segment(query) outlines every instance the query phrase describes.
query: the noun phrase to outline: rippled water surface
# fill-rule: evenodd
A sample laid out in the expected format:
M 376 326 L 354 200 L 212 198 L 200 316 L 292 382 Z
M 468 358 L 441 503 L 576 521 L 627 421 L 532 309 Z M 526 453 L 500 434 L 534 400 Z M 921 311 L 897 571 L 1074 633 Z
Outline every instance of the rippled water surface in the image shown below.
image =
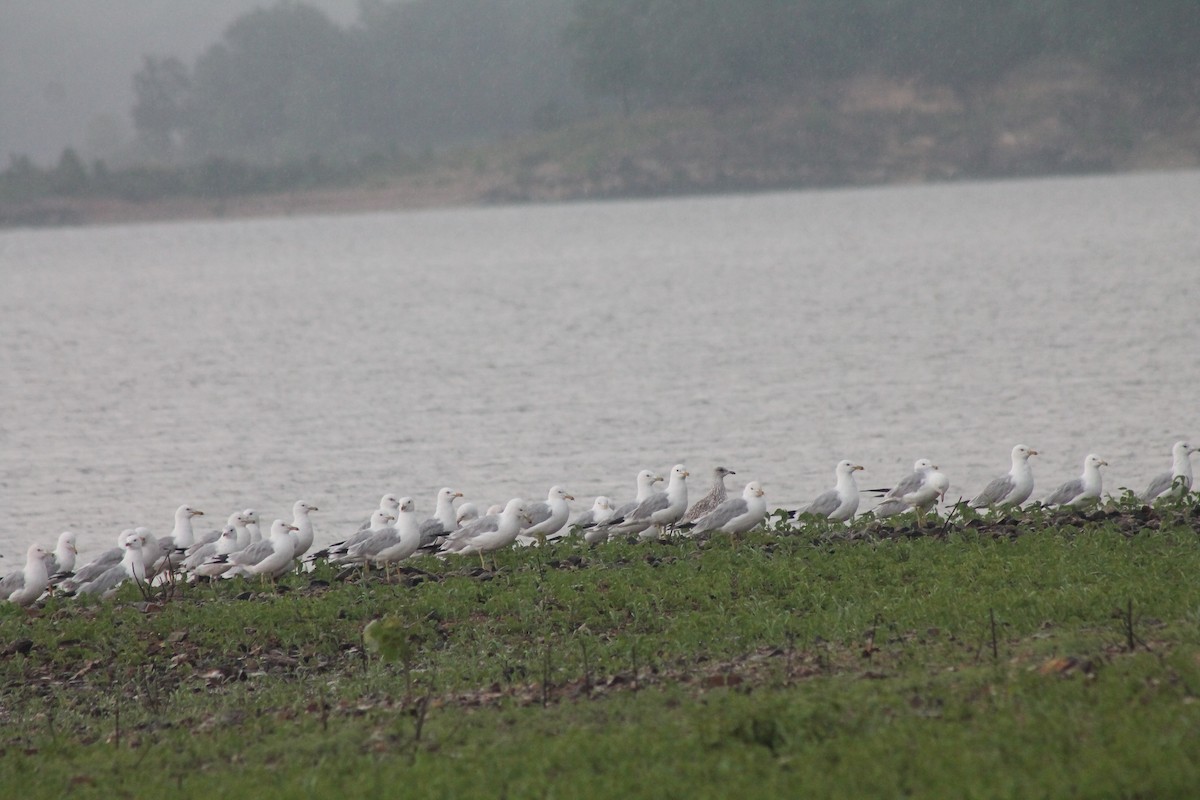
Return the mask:
M 517 495 L 541 499 L 551 484 L 564 483 L 583 510 L 598 492 L 628 499 L 636 470 L 687 463 L 697 497 L 717 462 L 764 482 L 772 505 L 795 506 L 832 484 L 832 466 L 845 456 L 866 465 L 863 485 L 888 485 L 921 456 L 933 458 L 953 480 L 951 497 L 972 493 L 1008 467 L 1008 450 L 1018 441 L 1037 447 L 1035 498 L 1077 473 L 1088 450 L 1107 457 L 1106 490 L 1136 484 L 1169 467 L 1171 442 L 1200 433 L 1200 172 L 1109 177 L 327 217 L 0 232 L 0 570 L 17 566 L 28 540 L 75 528 L 85 553 L 109 546 L 120 529 L 141 523 L 165 535 L 177 504 L 192 502 L 216 525 L 234 508 L 252 506 L 270 520 L 300 497 L 318 504 L 317 541 L 328 540 L 362 518 L 386 491 L 412 495 L 427 514 L 438 486 L 451 485 L 484 506 Z

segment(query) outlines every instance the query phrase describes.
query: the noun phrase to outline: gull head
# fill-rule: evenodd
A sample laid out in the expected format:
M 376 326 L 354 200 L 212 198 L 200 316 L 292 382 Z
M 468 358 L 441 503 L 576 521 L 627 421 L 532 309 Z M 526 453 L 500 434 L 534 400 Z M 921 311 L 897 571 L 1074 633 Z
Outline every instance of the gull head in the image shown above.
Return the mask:
M 599 496 L 595 498 L 593 508 L 597 510 L 606 510 L 611 508 L 611 500 L 606 496 Z
M 762 497 L 765 492 L 760 482 L 756 481 L 752 481 L 746 485 L 743 494 L 743 496 L 748 499 L 752 497 Z
M 924 458 L 915 460 L 914 465 L 914 472 L 924 472 L 922 471 L 937 469 L 937 466 L 932 463 L 930 459 Z
M 1030 456 L 1039 455 L 1038 451 L 1022 444 L 1018 444 L 1012 449 L 1012 454 L 1015 459 L 1027 460 Z
M 678 479 L 681 480 L 685 480 L 690 474 L 683 464 L 677 464 L 672 468 L 671 475 L 672 480 Z
M 412 497 L 405 497 L 400 499 L 398 507 L 398 512 L 413 512 L 415 509 L 415 503 Z
M 49 555 L 46 549 L 39 543 L 33 543 L 27 550 L 27 557 L 33 559 L 41 559 L 45 560 Z
M 844 475 L 849 477 L 853 472 L 865 470 L 863 466 L 855 464 L 853 461 L 847 460 L 841 460 L 836 467 L 836 473 L 840 476 Z
M 714 478 L 717 480 L 721 480 L 728 475 L 735 475 L 737 472 L 722 466 L 717 466 L 713 471 Z
M 1185 440 L 1182 440 L 1175 443 L 1173 447 L 1173 453 L 1177 456 L 1181 455 L 1185 458 L 1192 453 L 1200 451 L 1200 447 L 1195 447 Z
M 304 501 L 298 501 L 294 504 L 293 509 L 294 513 L 304 514 L 319 510 L 319 508 L 309 504 Z
M 254 523 L 252 524 L 257 524 L 259 520 L 257 513 L 254 509 L 248 508 L 243 511 L 243 516 L 245 516 L 247 520 L 247 524 Z
M 444 487 L 438 491 L 438 502 L 451 502 L 455 499 L 463 496 L 461 492 L 457 492 L 449 487 Z
M 1089 454 L 1085 461 L 1085 467 L 1093 467 L 1098 468 L 1102 466 L 1107 466 L 1108 462 L 1096 454 Z
M 556 499 L 573 500 L 576 499 L 571 495 L 561 486 L 554 486 L 549 490 L 548 499 L 552 500 Z

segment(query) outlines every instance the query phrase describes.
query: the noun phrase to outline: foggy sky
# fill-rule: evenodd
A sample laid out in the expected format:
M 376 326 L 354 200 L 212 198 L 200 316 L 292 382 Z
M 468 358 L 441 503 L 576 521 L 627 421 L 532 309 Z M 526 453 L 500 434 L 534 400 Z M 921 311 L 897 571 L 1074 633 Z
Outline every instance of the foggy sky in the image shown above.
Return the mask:
M 41 165 L 54 164 L 64 147 L 73 146 L 86 158 L 112 158 L 134 138 L 130 112 L 133 101 L 132 78 L 146 54 L 179 56 L 189 67 L 199 53 L 219 40 L 228 24 L 254 8 L 275 6 L 275 0 L 203 0 L 197 3 L 178 0 L 0 0 L 0 169 L 16 154 L 28 155 Z M 358 0 L 306 0 L 307 4 L 321 9 L 338 24 L 347 25 L 357 18 Z

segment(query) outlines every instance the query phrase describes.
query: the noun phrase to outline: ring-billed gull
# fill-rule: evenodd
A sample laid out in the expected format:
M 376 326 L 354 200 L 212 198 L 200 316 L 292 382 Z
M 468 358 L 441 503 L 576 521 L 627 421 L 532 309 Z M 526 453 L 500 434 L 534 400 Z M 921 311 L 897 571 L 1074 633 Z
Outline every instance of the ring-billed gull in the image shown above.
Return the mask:
M 1026 501 L 1033 492 L 1034 479 L 1031 467 L 1028 460 L 1031 456 L 1038 455 L 1038 451 L 1021 444 L 1013 446 L 1011 453 L 1011 467 L 1008 473 L 989 482 L 981 493 L 971 500 L 969 505 L 974 508 L 980 508 L 1004 505 L 1018 506 Z
M 118 535 L 116 547 L 103 551 L 91 561 L 76 570 L 73 576 L 62 582 L 62 588 L 68 592 L 73 592 L 78 586 L 92 581 L 113 567 L 121 563 L 127 551 L 124 545 L 128 538 L 137 535 L 133 529 L 125 529 Z
M 857 510 L 859 503 L 859 491 L 853 472 L 863 471 L 863 467 L 849 460 L 841 460 L 835 468 L 836 483 L 834 488 L 821 494 L 808 506 L 797 513 L 814 515 L 824 517 L 832 521 L 841 522 L 851 518 Z
M 371 516 L 371 525 L 365 529 L 360 529 L 343 540 L 335 542 L 323 549 L 308 555 L 304 560 L 310 562 L 320 559 L 327 559 L 332 562 L 336 563 L 345 556 L 350 548 L 366 540 L 375 533 L 389 526 L 395 519 L 395 515 L 386 512 L 382 509 L 376 509 Z M 397 499 L 397 508 L 400 503 Z
M 1170 491 L 1170 496 L 1179 497 L 1190 491 L 1193 483 L 1192 466 L 1190 460 L 1190 454 L 1199 450 L 1200 448 L 1191 446 L 1187 441 L 1177 441 L 1172 448 L 1172 471 L 1161 473 L 1152 480 L 1148 487 L 1140 496 L 1144 502 L 1148 502 Z
M 592 507 L 578 515 L 571 523 L 571 528 L 575 530 L 585 530 L 584 538 L 587 543 L 594 543 L 606 541 L 609 535 L 606 524 L 615 517 L 616 511 L 613 507 L 610 499 L 606 496 L 597 496 Z
M 22 606 L 28 606 L 40 597 L 49 585 L 49 574 L 47 562 L 49 555 L 44 547 L 38 543 L 32 543 L 27 550 L 27 558 L 23 569 L 12 572 L 0 579 L 0 601 L 7 601 Z
M 264 579 L 276 579 L 289 570 L 292 564 L 295 547 L 295 542 L 292 533 L 295 527 L 281 519 L 275 519 L 272 524 L 268 538 L 252 544 L 247 548 L 225 555 L 214 556 L 208 563 L 216 566 L 223 562 L 229 566 L 223 577 L 230 578 L 237 576 L 250 577 L 257 575 Z
M 435 511 L 433 516 L 423 521 L 419 527 L 421 547 L 430 547 L 436 544 L 440 537 L 445 537 L 459 526 L 453 502 L 458 498 L 462 498 L 463 494 L 448 487 L 443 487 L 438 492 L 435 502 Z
M 756 480 L 746 484 L 741 497 L 724 501 L 708 514 L 698 520 L 689 532 L 692 537 L 719 531 L 727 533 L 735 538 L 757 527 L 766 517 L 767 509 L 762 485 Z
M 1097 454 L 1089 454 L 1084 461 L 1084 469 L 1081 477 L 1063 484 L 1043 501 L 1046 506 L 1084 505 L 1099 499 L 1102 489 L 1102 482 L 1100 467 L 1109 464 Z
M 386 527 L 363 542 L 354 546 L 347 552 L 345 561 L 359 562 L 366 566 L 373 564 L 387 568 L 390 564 L 404 560 L 416 552 L 421 542 L 421 535 L 415 512 L 415 504 L 412 498 L 406 497 L 400 499 L 396 518 L 393 525 Z
M 174 517 L 174 526 L 170 535 L 161 539 L 164 546 L 171 550 L 187 550 L 195 544 L 195 536 L 192 519 L 197 516 L 203 516 L 204 512 L 194 508 L 187 504 L 183 504 L 177 508 Z
M 123 557 L 119 563 L 109 568 L 94 579 L 77 587 L 75 594 L 79 595 L 94 594 L 106 598 L 111 597 L 125 581 L 132 579 L 140 585 L 146 584 L 145 561 L 142 552 L 144 542 L 143 537 L 135 532 L 130 531 L 128 536 L 124 536 L 122 545 Z
M 294 502 L 292 525 L 295 531 L 293 538 L 294 546 L 294 559 L 298 559 L 305 555 L 312 545 L 315 533 L 309 514 L 320 509 L 302 500 Z
M 544 541 L 553 541 L 566 524 L 570 511 L 567 501 L 575 498 L 562 487 L 555 485 L 549 490 L 546 501 L 527 503 L 525 507 L 526 513 L 531 522 L 518 536 L 517 543 L 527 547 Z
M 248 508 L 242 512 L 245 519 L 244 525 L 249 537 L 249 544 L 257 543 L 263 540 L 259 524 L 259 517 L 257 513 L 254 509 Z
M 614 514 L 614 523 L 623 520 L 625 516 L 632 512 L 642 503 L 651 497 L 654 493 L 654 484 L 664 480 L 661 476 L 649 470 L 644 469 L 638 472 L 635 481 L 636 491 L 634 500 L 617 507 Z
M 195 535 L 194 544 L 186 550 L 186 555 L 190 557 L 193 552 L 206 545 L 215 543 L 222 534 L 224 529 L 218 528 L 202 534 Z M 240 511 L 234 511 L 229 517 L 226 522 L 226 526 L 235 526 L 235 533 L 239 526 L 244 526 L 246 520 Z
M 482 568 L 486 566 L 482 555 L 510 546 L 514 543 L 522 525 L 531 523 L 525 508 L 525 502 L 519 498 L 512 498 L 499 515 L 487 515 L 451 533 L 443 544 L 442 551 L 451 553 L 468 554 L 479 553 Z M 493 555 L 493 567 L 495 563 Z
M 227 564 L 222 560 L 210 561 L 215 556 L 227 555 L 237 550 L 237 531 L 233 525 L 226 525 L 218 537 L 216 541 L 206 543 L 187 556 L 182 566 L 183 571 L 194 577 L 198 576 L 210 578 L 215 578 L 227 569 Z
M 52 582 L 59 581 L 69 576 L 74 569 L 78 552 L 76 533 L 69 531 L 65 531 L 60 534 L 55 548 L 47 562 L 48 571 Z
M 382 496 L 377 508 L 381 510 L 395 518 L 398 511 L 399 503 L 399 499 L 395 494 L 387 493 Z M 369 515 L 359 526 L 359 530 L 364 530 L 369 529 L 372 525 L 372 519 Z
M 696 502 L 687 510 L 682 518 L 681 523 L 693 522 L 708 514 L 728 499 L 726 486 L 724 482 L 727 475 L 736 475 L 736 472 L 718 465 L 712 472 L 712 484 L 708 493 Z
M 637 533 L 644 538 L 653 538 L 661 535 L 665 528 L 679 521 L 687 507 L 687 491 L 686 480 L 689 474 L 683 464 L 677 464 L 672 469 L 666 490 L 652 494 L 624 517 L 623 521 L 614 525 L 615 529 L 625 533 Z
M 911 508 L 916 510 L 920 522 L 921 516 L 942 499 L 949 487 L 949 481 L 939 468 L 928 459 L 922 458 L 914 462 L 913 472 L 908 475 L 887 492 L 880 504 L 872 511 L 877 518 L 886 518 L 904 512 Z
M 463 504 L 457 509 L 456 516 L 456 528 L 479 518 L 479 509 L 475 503 L 468 502 Z

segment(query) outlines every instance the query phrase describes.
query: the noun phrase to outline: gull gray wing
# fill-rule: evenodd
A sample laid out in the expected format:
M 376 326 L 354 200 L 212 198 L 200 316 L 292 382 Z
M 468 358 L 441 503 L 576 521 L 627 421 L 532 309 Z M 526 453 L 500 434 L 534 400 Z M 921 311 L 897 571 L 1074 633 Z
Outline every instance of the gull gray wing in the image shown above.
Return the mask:
M 25 584 L 24 571 L 20 570 L 8 574 L 0 580 L 0 600 L 7 600 L 13 593 L 23 589 Z
M 118 547 L 104 551 L 94 560 L 77 571 L 74 577 L 74 584 L 79 585 L 94 580 L 111 568 L 123 560 L 123 549 Z
M 435 518 L 429 518 L 419 525 L 420 543 L 419 547 L 426 547 L 433 543 L 439 537 L 451 533 L 445 527 L 439 519 Z
M 898 497 L 887 498 L 871 511 L 878 518 L 885 518 L 902 513 L 909 509 L 909 505 Z
M 1141 498 L 1145 501 L 1152 500 L 1167 491 L 1172 486 L 1173 480 L 1173 473 L 1169 472 L 1164 472 L 1153 479 L 1147 489 L 1142 493 Z
M 578 516 L 570 523 L 569 527 L 578 527 L 582 528 L 593 527 L 595 524 L 595 516 L 594 509 L 589 509 Z
M 198 566 L 212 556 L 216 554 L 218 544 L 214 541 L 203 544 L 199 547 L 190 550 L 182 565 L 185 570 L 191 570 Z
M 648 518 L 655 512 L 668 508 L 670 504 L 669 498 L 666 492 L 658 492 L 648 498 L 639 505 L 625 517 L 628 520 L 640 520 Z
M 241 550 L 230 554 L 227 558 L 228 563 L 241 566 L 252 566 L 274 553 L 274 546 L 269 538 L 252 544 Z
M 108 569 L 93 580 L 78 587 L 76 594 L 103 594 L 114 589 L 130 577 L 123 564 L 119 564 Z
M 1062 485 L 1044 501 L 1044 505 L 1060 505 L 1069 502 L 1083 492 L 1084 488 L 1083 482 L 1081 478 L 1077 478 Z
M 748 504 L 744 498 L 736 498 L 720 504 L 711 512 L 699 520 L 691 531 L 692 535 L 705 532 L 719 530 L 735 518 L 748 512 Z
M 900 498 L 921 488 L 925 481 L 925 473 L 921 472 L 912 472 L 888 492 L 884 497 L 891 498 Z
M 442 548 L 449 550 L 459 550 L 477 536 L 498 530 L 500 520 L 499 515 L 488 515 L 472 522 L 458 529 L 449 535 Z
M 389 527 L 377 532 L 374 536 L 356 546 L 348 555 L 357 558 L 372 559 L 384 550 L 399 543 L 401 539 L 400 533 L 397 529 Z
M 528 525 L 522 526 L 527 528 L 532 527 L 548 520 L 552 514 L 552 510 L 547 502 L 537 502 L 526 505 L 526 512 L 531 521 Z
M 615 512 L 613 520 L 624 519 L 638 507 L 639 503 L 635 500 L 626 503 L 618 507 Z
M 1013 491 L 1015 484 L 1012 475 L 1006 474 L 987 483 L 983 491 L 971 501 L 970 506 L 977 508 L 994 505 L 1003 502 Z
M 812 514 L 827 517 L 836 511 L 842 503 L 836 490 L 830 490 L 818 496 L 802 513 Z

